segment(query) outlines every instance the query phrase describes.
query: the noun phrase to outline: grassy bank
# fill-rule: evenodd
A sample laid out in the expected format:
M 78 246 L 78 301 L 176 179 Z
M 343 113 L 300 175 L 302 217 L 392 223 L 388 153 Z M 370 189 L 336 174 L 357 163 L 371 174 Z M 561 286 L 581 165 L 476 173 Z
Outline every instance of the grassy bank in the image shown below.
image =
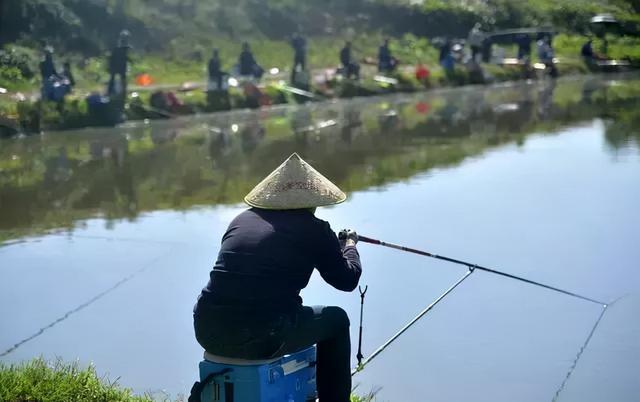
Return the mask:
M 204 82 L 206 74 L 206 64 L 214 46 L 220 49 L 223 69 L 229 72 L 237 62 L 237 57 L 240 51 L 240 41 L 229 38 L 221 38 L 210 46 L 197 45 L 178 47 L 159 53 L 145 53 L 134 49 L 131 66 L 131 78 L 144 73 L 149 74 L 157 85 L 177 85 L 189 81 Z M 0 67 L 0 85 L 11 91 L 38 92 L 40 84 L 36 71 L 40 55 L 31 48 L 15 45 L 6 45 L 5 50 L 19 67 Z M 400 60 L 402 65 L 412 66 L 422 62 L 433 70 L 438 70 L 438 47 L 429 39 L 411 34 L 405 34 L 394 38 L 391 44 L 392 53 Z M 108 77 L 106 70 L 106 56 L 87 57 L 76 53 L 56 54 L 58 64 L 70 59 L 79 91 L 103 90 Z M 292 58 L 292 50 L 286 41 L 262 38 L 250 41 L 257 60 L 266 70 L 274 67 L 284 72 L 289 71 Z M 308 52 L 308 65 L 311 70 L 338 67 L 338 55 L 346 37 L 324 37 L 309 37 Z M 611 58 L 627 58 L 640 63 L 640 38 L 624 37 L 610 37 L 608 53 Z M 553 42 L 557 56 L 566 60 L 579 60 L 580 50 L 586 39 L 584 35 L 569 34 L 559 34 Z M 384 37 L 383 33 L 372 32 L 366 35 L 350 36 L 353 41 L 355 57 L 362 60 L 376 57 L 378 48 Z M 507 55 L 515 56 L 517 50 L 513 47 L 505 50 Z M 593 47 L 597 50 L 602 47 L 600 41 L 596 40 Z M 283 76 L 288 79 L 288 73 Z
M 98 375 L 94 366 L 83 368 L 76 363 L 65 363 L 60 360 L 53 362 L 48 362 L 41 358 L 17 365 L 7 365 L 0 362 L 0 401 L 7 402 L 66 402 L 70 401 L 87 402 L 150 402 L 155 399 L 148 395 L 136 395 L 129 389 L 122 387 L 106 378 Z M 351 401 L 356 402 L 369 402 L 373 400 L 373 395 L 361 396 L 353 395 Z
M 0 362 L 0 401 L 13 402 L 33 401 L 41 402 L 86 401 L 141 402 L 152 401 L 149 396 L 135 396 L 131 390 L 121 387 L 116 383 L 98 375 L 94 367 L 82 368 L 76 363 L 68 364 L 61 361 L 49 362 L 42 359 L 36 359 L 29 362 L 17 365 L 6 365 Z

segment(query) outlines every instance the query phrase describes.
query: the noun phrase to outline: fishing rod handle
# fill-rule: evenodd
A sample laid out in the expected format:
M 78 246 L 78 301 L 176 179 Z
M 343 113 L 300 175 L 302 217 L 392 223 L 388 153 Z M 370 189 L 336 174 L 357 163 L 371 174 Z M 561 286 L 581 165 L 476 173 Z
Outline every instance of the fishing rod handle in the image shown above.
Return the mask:
M 358 235 L 358 241 L 359 241 L 372 244 L 381 244 L 381 241 L 376 239 L 371 238 L 364 236 Z

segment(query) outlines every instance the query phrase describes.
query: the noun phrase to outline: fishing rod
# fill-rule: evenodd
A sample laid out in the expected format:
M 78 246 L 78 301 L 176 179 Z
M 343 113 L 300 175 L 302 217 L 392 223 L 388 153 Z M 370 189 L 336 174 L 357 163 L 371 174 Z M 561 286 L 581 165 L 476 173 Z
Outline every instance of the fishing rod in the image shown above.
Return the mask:
M 432 309 L 473 273 L 476 269 L 513 279 L 593 303 L 600 305 L 602 309 L 597 319 L 564 379 L 554 396 L 553 401 L 557 401 L 589 343 L 609 307 L 616 303 L 618 299 L 610 303 L 605 303 L 589 297 L 504 272 L 432 253 L 386 242 L 364 236 L 358 236 L 358 240 L 367 243 L 391 248 L 420 255 L 450 262 L 457 264 L 466 266 L 468 271 L 441 295 L 387 341 L 363 361 L 362 348 L 362 315 L 364 299 L 364 295 L 361 290 L 361 304 L 360 327 L 358 354 L 358 364 L 356 368 L 351 371 L 351 377 L 363 370 L 368 363 L 369 363 L 381 353 L 391 344 Z
M 358 235 L 358 240 L 366 243 L 378 245 L 403 251 L 416 254 L 441 260 L 468 267 L 470 269 L 476 269 L 516 280 L 560 293 L 607 307 L 607 303 L 585 296 L 549 285 L 497 270 L 471 263 L 435 254 L 429 252 L 398 245 L 367 237 Z

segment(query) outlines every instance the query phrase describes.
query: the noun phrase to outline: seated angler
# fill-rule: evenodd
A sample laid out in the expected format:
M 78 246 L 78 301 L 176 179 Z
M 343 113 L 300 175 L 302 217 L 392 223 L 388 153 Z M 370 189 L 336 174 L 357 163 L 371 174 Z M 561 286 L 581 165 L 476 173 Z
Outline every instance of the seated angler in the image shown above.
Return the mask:
M 396 58 L 392 56 L 391 51 L 389 47 L 389 40 L 388 37 L 380 47 L 378 55 L 378 71 L 382 73 L 387 73 L 392 72 L 396 69 L 398 62 Z
M 342 242 L 331 229 L 328 223 L 314 216 L 315 207 L 337 204 L 345 200 L 345 194 L 332 183 L 300 158 L 295 153 L 253 189 L 244 199 L 252 207 L 241 213 L 232 221 L 223 237 L 217 260 L 210 274 L 210 280 L 200 295 L 194 310 L 194 324 L 197 341 L 210 353 L 226 357 L 253 360 L 268 359 L 300 351 L 317 343 L 317 385 L 319 400 L 323 402 L 348 402 L 351 393 L 349 320 L 345 311 L 335 306 L 304 307 L 299 293 L 308 283 L 313 270 L 317 269 L 324 280 L 338 290 L 351 291 L 357 286 L 361 273 L 359 254 L 356 248 L 357 236 L 355 232 L 345 231 Z
M 242 45 L 242 51 L 239 57 L 239 61 L 238 66 L 239 70 L 239 74 L 243 76 L 252 76 L 259 80 L 262 76 L 265 71 L 260 67 L 255 59 L 253 54 L 248 43 L 244 42 Z

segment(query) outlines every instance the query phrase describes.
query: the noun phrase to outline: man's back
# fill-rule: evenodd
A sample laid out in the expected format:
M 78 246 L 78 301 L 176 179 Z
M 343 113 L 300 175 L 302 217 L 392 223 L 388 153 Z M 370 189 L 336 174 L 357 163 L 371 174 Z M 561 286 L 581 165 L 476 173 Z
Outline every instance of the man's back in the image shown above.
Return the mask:
M 348 288 L 355 285 L 359 276 L 359 258 L 356 266 L 351 266 L 343 257 L 334 234 L 327 223 L 315 217 L 310 210 L 265 210 L 253 208 L 243 212 L 232 221 L 223 237 L 218 258 L 210 274 L 210 280 L 202 293 L 203 302 L 215 305 L 236 305 L 268 307 L 287 310 L 301 305 L 300 290 L 307 285 L 314 268 L 317 267 L 325 279 L 337 288 Z M 353 252 L 357 258 L 357 252 L 354 247 Z

